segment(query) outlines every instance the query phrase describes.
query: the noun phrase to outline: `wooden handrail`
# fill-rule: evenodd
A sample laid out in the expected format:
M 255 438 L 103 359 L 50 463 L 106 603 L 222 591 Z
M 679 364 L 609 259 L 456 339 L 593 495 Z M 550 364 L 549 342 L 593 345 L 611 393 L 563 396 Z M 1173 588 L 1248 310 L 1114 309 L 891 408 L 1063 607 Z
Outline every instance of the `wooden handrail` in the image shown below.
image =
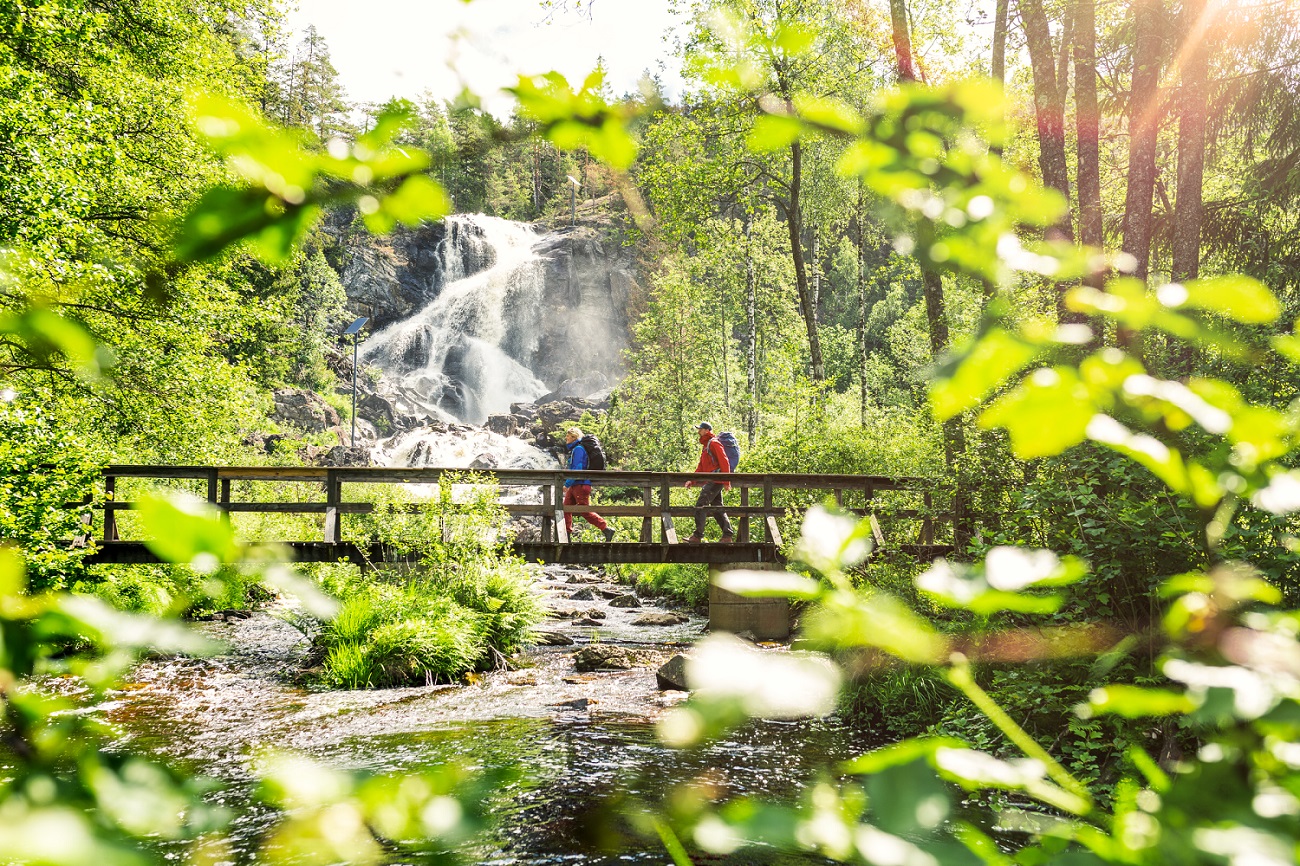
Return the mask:
M 342 515 L 374 513 L 375 503 L 344 500 L 344 484 L 441 484 L 441 505 L 446 503 L 448 477 L 481 476 L 503 489 L 540 488 L 541 503 L 502 503 L 502 510 L 511 515 L 540 518 L 542 543 L 569 544 L 565 516 L 594 511 L 606 516 L 640 518 L 639 543 L 654 543 L 654 525 L 660 524 L 660 544 L 678 544 L 673 519 L 691 517 L 702 511 L 706 517 L 725 512 L 738 518 L 740 543 L 751 541 L 751 518 L 759 518 L 764 544 L 778 547 L 783 544 L 777 520 L 788 511 L 775 503 L 776 491 L 825 491 L 850 512 L 874 516 L 873 502 L 880 491 L 912 491 L 923 496 L 925 508 L 884 510 L 895 517 L 923 520 L 919 537 L 932 546 L 936 527 L 952 520 L 951 514 L 933 512 L 932 502 L 935 480 L 917 477 L 802 473 L 721 473 L 567 470 L 360 467 L 354 468 L 243 466 L 112 465 L 103 468 L 105 500 L 98 508 L 104 511 L 104 542 L 118 541 L 116 512 L 134 510 L 135 502 L 116 500 L 119 479 L 183 480 L 205 482 L 206 499 L 226 513 L 291 513 L 323 515 L 323 544 L 339 544 L 342 540 Z M 238 501 L 232 497 L 232 483 L 258 481 L 321 484 L 325 493 L 324 501 L 266 502 Z M 740 506 L 714 506 L 698 509 L 689 505 L 672 503 L 672 489 L 690 482 L 697 486 L 706 481 L 726 482 L 740 491 Z M 585 506 L 563 505 L 563 483 L 570 479 L 585 479 L 597 488 L 632 488 L 634 503 L 595 503 Z M 418 512 L 427 507 L 419 502 L 395 506 L 399 511 Z M 850 495 L 861 499 L 862 508 L 845 501 Z M 878 541 L 882 538 L 878 522 L 873 525 Z M 751 489 L 761 496 L 761 504 L 755 504 Z

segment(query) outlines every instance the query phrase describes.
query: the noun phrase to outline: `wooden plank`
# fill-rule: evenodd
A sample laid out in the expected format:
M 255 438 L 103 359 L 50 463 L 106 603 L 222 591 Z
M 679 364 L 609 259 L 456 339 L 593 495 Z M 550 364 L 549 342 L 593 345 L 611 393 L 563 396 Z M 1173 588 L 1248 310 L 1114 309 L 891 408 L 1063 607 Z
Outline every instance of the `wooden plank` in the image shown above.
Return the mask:
M 640 543 L 649 543 L 653 542 L 653 489 L 650 487 L 642 487 L 642 501 L 645 512 L 641 522 L 640 535 Z
M 570 542 L 568 528 L 565 522 L 564 512 L 565 508 L 564 501 L 567 495 L 563 482 L 564 478 L 564 473 L 552 473 L 550 477 L 550 485 L 553 490 L 554 513 L 556 538 L 559 543 L 566 544 Z
M 105 482 L 105 500 L 103 541 L 115 541 L 119 540 L 115 511 L 112 506 L 116 497 L 116 475 L 107 475 Z
M 749 504 L 749 493 L 750 489 L 747 485 L 740 488 L 741 508 L 736 512 L 741 515 L 739 523 L 740 525 L 737 540 L 740 543 L 748 543 L 750 539 L 750 515 L 748 510 Z
M 776 527 L 774 516 L 767 516 L 764 521 L 765 529 L 765 542 L 779 544 L 779 531 L 773 532 Z M 765 480 L 763 484 L 763 492 L 764 506 L 768 508 L 773 508 L 773 483 L 769 480 Z
M 328 472 L 335 472 L 340 482 L 403 483 L 435 483 L 443 473 L 491 476 L 502 484 L 527 486 L 544 484 L 553 474 L 546 470 L 472 470 L 450 467 L 353 467 L 338 469 L 319 467 L 221 466 L 111 464 L 104 469 L 104 475 L 169 479 L 204 479 L 214 467 L 221 476 L 261 480 L 308 480 L 323 481 Z M 599 486 L 656 486 L 665 481 L 671 484 L 681 484 L 689 480 L 727 480 L 757 486 L 770 479 L 777 487 L 792 488 L 822 487 L 830 489 L 836 486 L 847 488 L 870 482 L 880 489 L 922 489 L 935 486 L 938 480 L 912 476 L 898 476 L 792 473 L 716 473 L 607 471 L 562 472 L 563 477 L 581 477 L 590 472 L 593 484 Z
M 930 511 L 932 507 L 932 498 L 931 493 L 927 491 L 923 495 L 924 505 L 927 513 L 922 523 L 921 536 L 920 540 L 923 545 L 932 545 L 934 540 L 934 526 Z
M 674 545 L 679 544 L 671 513 L 664 512 L 661 516 L 664 543 Z
M 323 541 L 327 543 L 338 543 L 341 539 L 341 529 L 339 507 L 341 496 L 341 483 L 333 475 L 334 470 L 328 470 L 326 483 L 326 504 Z
M 661 528 L 661 542 L 668 544 L 678 544 L 677 537 L 671 513 L 671 497 L 672 485 L 666 478 L 659 483 L 659 501 Z
M 554 540 L 554 522 L 552 511 L 554 504 L 552 487 L 548 484 L 542 487 L 543 509 L 541 520 L 541 538 L 544 543 L 548 543 Z
M 882 530 L 875 514 L 868 514 L 867 518 L 869 522 L 874 540 L 877 548 L 883 548 L 886 542 Z
M 766 521 L 767 536 L 769 543 L 778 547 L 782 545 L 782 541 L 776 516 L 767 516 Z

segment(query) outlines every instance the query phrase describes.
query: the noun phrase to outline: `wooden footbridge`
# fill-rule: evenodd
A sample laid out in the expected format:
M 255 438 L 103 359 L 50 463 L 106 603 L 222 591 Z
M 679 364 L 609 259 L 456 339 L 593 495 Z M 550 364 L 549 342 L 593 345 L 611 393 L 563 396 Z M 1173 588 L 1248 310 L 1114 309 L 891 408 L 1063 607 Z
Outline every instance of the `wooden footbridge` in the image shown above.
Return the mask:
M 432 468 L 336 468 L 112 465 L 103 470 L 103 488 L 91 505 L 103 514 L 93 533 L 100 537 L 88 563 L 146 563 L 159 561 L 144 541 L 121 538 L 129 519 L 118 516 L 136 507 L 129 497 L 153 488 L 185 489 L 206 499 L 227 514 L 281 514 L 318 515 L 319 537 L 258 539 L 277 542 L 303 562 L 349 561 L 360 565 L 409 559 L 410 554 L 381 543 L 345 537 L 344 516 L 375 513 L 378 485 L 401 485 L 413 492 L 401 508 L 411 511 L 436 506 L 443 522 L 455 520 L 458 487 L 495 483 L 501 507 L 521 531 L 513 549 L 529 561 L 578 564 L 691 562 L 713 564 L 782 562 L 781 520 L 800 517 L 810 504 L 830 499 L 844 509 L 870 518 L 877 549 L 933 558 L 952 549 L 936 540 L 951 523 L 951 515 L 935 510 L 932 480 L 861 475 L 767 474 L 745 473 L 719 474 L 602 471 L 473 470 Z M 674 521 L 694 517 L 694 489 L 682 491 L 686 483 L 715 479 L 732 483 L 725 507 L 704 509 L 708 515 L 725 510 L 736 528 L 734 543 L 683 543 Z M 615 541 L 591 543 L 570 537 L 565 528 L 564 514 L 597 511 L 616 529 Z M 564 479 L 585 478 L 593 482 L 592 506 L 563 506 Z M 288 490 L 298 501 L 280 501 Z

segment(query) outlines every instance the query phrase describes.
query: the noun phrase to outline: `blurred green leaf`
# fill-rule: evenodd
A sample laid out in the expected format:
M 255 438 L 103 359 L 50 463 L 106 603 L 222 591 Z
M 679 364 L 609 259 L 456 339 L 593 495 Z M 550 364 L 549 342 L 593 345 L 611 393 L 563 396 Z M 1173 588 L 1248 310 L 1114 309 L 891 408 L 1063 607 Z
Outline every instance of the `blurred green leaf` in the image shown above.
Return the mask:
M 1281 307 L 1273 293 L 1257 280 L 1241 275 L 1226 275 L 1191 281 L 1183 285 L 1180 293 L 1177 284 L 1157 288 L 1156 295 L 1168 306 L 1180 306 L 1208 311 L 1245 324 L 1268 324 L 1276 321 L 1281 312 Z M 1180 302 L 1178 297 L 1186 295 Z
M 982 428 L 1005 428 L 1010 436 L 1013 453 L 1020 459 L 1030 459 L 1058 454 L 1086 440 L 1090 423 L 1096 412 L 1092 393 L 1072 368 L 1061 366 L 1036 370 L 1011 391 L 993 402 L 977 419 Z
M 177 495 L 171 498 L 144 496 L 137 504 L 143 525 L 150 538 L 144 543 L 158 556 L 165 561 L 188 565 L 203 573 L 211 573 L 220 565 L 239 561 L 239 551 L 231 524 L 223 518 L 220 512 L 214 505 L 190 496 Z
M 802 135 L 804 128 L 803 124 L 798 118 L 781 115 L 763 115 L 756 119 L 746 139 L 746 145 L 750 150 L 760 153 L 770 152 L 787 148 Z
M 15 313 L 0 314 L 0 334 L 7 334 L 17 338 L 31 355 L 44 362 L 57 355 L 66 358 L 81 377 L 93 381 L 101 378 L 114 361 L 111 352 L 97 341 L 84 326 L 44 307 L 32 305 Z
M 786 597 L 807 600 L 816 599 L 821 593 L 821 586 L 817 581 L 788 572 L 761 571 L 733 569 L 717 573 L 713 581 L 716 586 L 729 592 L 748 597 Z
M 940 420 L 946 420 L 981 403 L 989 394 L 1034 360 L 1040 353 L 1040 348 L 1001 328 L 994 327 L 976 338 L 971 344 L 953 354 L 941 367 L 929 392 L 930 403 L 935 417 Z
M 905 765 L 921 759 L 929 759 L 939 748 L 964 748 L 966 744 L 952 737 L 937 737 L 922 736 L 907 739 L 901 742 L 877 749 L 839 765 L 842 772 L 853 774 L 871 774 L 879 772 L 890 767 Z
M 1095 689 L 1089 695 L 1088 702 L 1080 706 L 1075 712 L 1086 712 L 1088 716 L 1113 714 L 1128 718 L 1185 714 L 1195 709 L 1196 703 L 1184 694 L 1163 690 L 1127 685 L 1111 685 Z

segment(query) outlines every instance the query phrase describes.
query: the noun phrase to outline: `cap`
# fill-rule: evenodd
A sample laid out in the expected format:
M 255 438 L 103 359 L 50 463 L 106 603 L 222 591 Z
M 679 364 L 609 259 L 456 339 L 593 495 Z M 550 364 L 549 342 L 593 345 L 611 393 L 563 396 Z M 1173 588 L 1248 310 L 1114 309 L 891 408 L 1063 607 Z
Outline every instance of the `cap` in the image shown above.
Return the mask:
M 695 429 L 700 430 L 702 429 L 712 431 L 712 425 L 708 422 L 702 422 L 697 425 Z

